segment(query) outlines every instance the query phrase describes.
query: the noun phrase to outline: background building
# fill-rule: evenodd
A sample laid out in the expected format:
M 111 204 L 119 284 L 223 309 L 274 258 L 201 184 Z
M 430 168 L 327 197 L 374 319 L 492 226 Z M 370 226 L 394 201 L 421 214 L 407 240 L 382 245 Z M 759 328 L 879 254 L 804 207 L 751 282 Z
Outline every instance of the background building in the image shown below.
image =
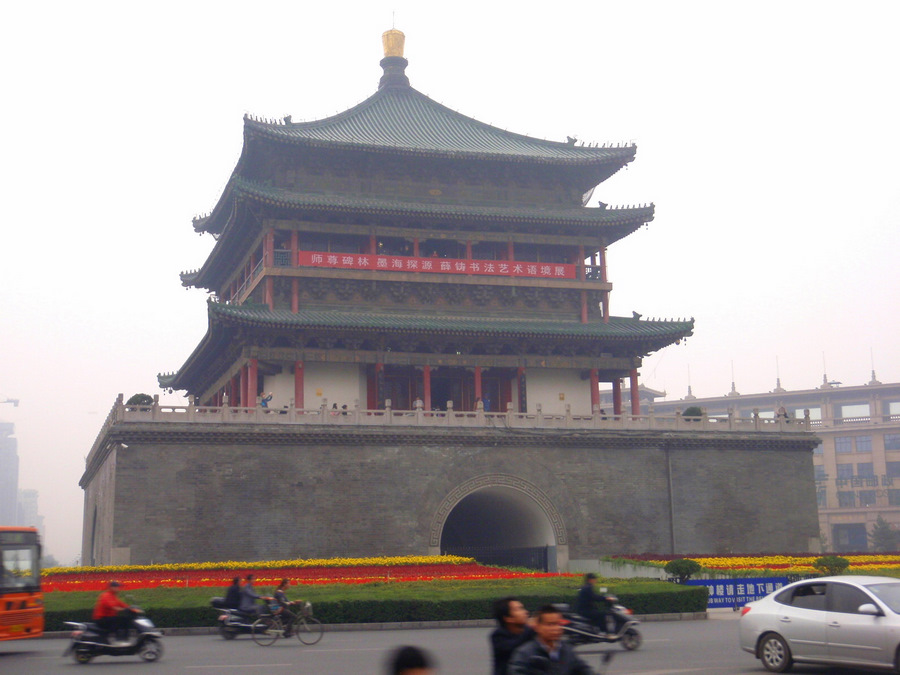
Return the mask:
M 15 436 L 15 424 L 6 422 L 0 422 L 0 525 L 18 525 L 17 514 L 19 462 L 17 450 L 17 440 Z
M 869 547 L 868 533 L 879 516 L 900 530 L 900 383 L 881 384 L 873 374 L 866 385 L 843 386 L 824 377 L 821 385 L 815 389 L 787 391 L 779 383 L 772 392 L 741 395 L 733 385 L 730 394 L 720 397 L 698 398 L 690 395 L 679 401 L 650 401 L 662 393 L 641 389 L 643 413 L 669 414 L 697 405 L 710 417 L 727 416 L 730 410 L 736 416 L 749 420 L 757 414 L 764 419 L 773 419 L 782 407 L 793 420 L 802 420 L 808 409 L 813 431 L 821 440 L 813 455 L 820 529 L 823 547 L 838 552 L 866 551 Z M 798 484 L 806 481 L 805 474 L 796 477 Z M 607 391 L 604 400 L 610 400 Z

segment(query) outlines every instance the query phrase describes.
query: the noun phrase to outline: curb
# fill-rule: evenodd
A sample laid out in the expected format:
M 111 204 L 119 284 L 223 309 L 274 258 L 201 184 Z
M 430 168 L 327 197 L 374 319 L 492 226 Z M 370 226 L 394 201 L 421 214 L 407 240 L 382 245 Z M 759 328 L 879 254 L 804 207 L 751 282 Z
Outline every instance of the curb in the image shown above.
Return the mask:
M 479 620 L 430 621 L 326 624 L 324 626 L 326 632 L 371 631 L 384 630 L 410 630 L 456 628 L 491 628 L 495 626 L 495 621 L 491 619 L 481 619 Z M 708 612 L 690 612 L 688 613 L 672 613 L 635 616 L 642 622 L 650 622 L 692 620 L 705 620 L 709 619 Z M 158 628 L 165 636 L 185 636 L 218 635 L 218 627 L 210 627 L 184 627 Z M 69 638 L 71 631 L 44 632 L 43 638 L 52 639 Z

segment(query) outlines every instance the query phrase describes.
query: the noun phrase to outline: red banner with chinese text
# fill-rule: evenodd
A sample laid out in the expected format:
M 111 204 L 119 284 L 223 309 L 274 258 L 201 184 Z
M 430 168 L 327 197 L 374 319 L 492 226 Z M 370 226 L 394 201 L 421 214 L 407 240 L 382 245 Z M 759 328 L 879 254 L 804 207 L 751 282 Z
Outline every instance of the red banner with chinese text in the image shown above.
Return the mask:
M 393 255 L 336 253 L 309 251 L 299 251 L 299 265 L 330 268 L 451 274 L 483 275 L 564 279 L 576 279 L 576 265 L 561 263 L 548 263 L 496 260 L 476 260 L 414 257 Z

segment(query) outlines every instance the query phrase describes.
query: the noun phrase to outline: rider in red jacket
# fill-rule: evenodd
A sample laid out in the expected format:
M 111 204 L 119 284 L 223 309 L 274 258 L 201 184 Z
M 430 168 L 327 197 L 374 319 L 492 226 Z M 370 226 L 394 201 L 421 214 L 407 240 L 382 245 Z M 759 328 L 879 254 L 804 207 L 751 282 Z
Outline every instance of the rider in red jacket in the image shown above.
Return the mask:
M 92 618 L 99 628 L 108 631 L 124 631 L 130 628 L 130 617 L 119 613 L 123 610 L 131 609 L 129 605 L 116 596 L 121 584 L 117 581 L 111 581 L 107 590 L 101 593 L 94 607 Z

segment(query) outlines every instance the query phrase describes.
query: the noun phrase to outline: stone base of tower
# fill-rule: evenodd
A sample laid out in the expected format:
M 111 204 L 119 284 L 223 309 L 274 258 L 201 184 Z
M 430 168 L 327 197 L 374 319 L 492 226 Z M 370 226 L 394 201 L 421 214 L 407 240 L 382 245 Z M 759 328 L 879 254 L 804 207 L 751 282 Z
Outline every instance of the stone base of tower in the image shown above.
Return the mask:
M 83 563 L 94 565 L 439 553 L 459 546 L 552 547 L 552 568 L 566 571 L 569 560 L 595 560 L 607 554 L 652 552 L 662 554 L 711 554 L 808 551 L 819 534 L 811 451 L 818 441 L 810 433 L 764 433 L 547 430 L 534 432 L 487 429 L 348 428 L 235 424 L 119 423 L 104 429 L 90 456 L 81 484 L 85 491 Z

